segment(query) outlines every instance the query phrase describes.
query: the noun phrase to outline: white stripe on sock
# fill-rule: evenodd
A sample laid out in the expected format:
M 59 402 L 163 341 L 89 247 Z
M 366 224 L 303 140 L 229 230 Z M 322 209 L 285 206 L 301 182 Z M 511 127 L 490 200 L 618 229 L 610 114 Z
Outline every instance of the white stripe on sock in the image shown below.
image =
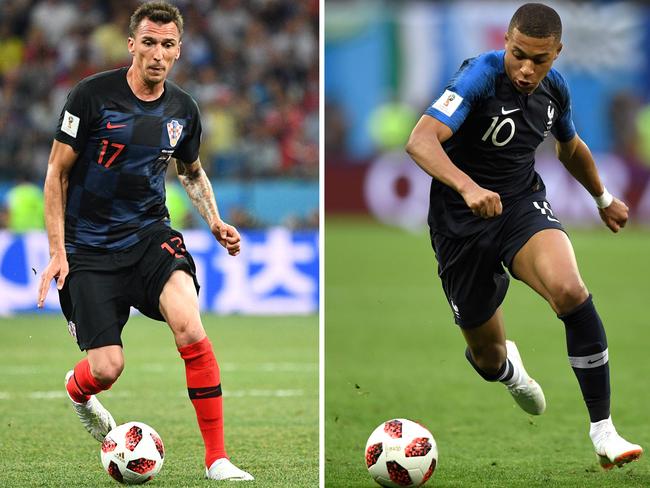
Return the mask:
M 510 374 L 512 366 L 511 362 L 507 359 L 506 360 L 506 367 L 504 373 L 496 380 L 498 381 L 502 381 Z
M 605 349 L 605 351 L 588 356 L 576 357 L 569 356 L 569 362 L 573 368 L 587 369 L 594 368 L 602 366 L 608 362 L 608 349 Z

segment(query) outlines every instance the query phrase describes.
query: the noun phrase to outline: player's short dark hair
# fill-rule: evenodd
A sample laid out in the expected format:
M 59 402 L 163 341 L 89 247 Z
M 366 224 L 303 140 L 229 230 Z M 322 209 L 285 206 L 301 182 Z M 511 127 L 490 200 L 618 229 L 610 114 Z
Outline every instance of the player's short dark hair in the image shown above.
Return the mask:
M 516 11 L 511 20 L 508 29 L 508 33 L 512 33 L 515 28 L 525 35 L 530 37 L 539 38 L 555 37 L 557 41 L 561 41 L 562 31 L 562 25 L 560 17 L 554 9 L 541 3 L 528 3 L 523 5 Z
M 141 4 L 130 17 L 129 32 L 129 37 L 135 37 L 135 33 L 142 20 L 146 18 L 156 23 L 166 24 L 170 22 L 174 22 L 178 29 L 180 37 L 183 33 L 183 18 L 178 8 L 164 1 L 154 1 Z

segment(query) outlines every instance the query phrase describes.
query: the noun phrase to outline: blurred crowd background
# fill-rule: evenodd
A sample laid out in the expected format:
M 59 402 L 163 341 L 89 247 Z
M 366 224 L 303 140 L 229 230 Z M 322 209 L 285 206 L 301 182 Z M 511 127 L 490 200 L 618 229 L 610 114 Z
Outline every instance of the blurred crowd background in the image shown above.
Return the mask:
M 523 1 L 453 1 L 326 0 L 324 61 L 325 69 L 325 213 L 368 213 L 385 222 L 415 229 L 425 226 L 430 179 L 408 158 L 403 149 L 411 130 L 425 109 L 441 95 L 448 81 L 464 60 L 486 51 L 503 49 L 505 32 L 512 16 Z M 631 224 L 650 225 L 650 31 L 650 6 L 648 2 L 596 1 L 548 1 L 562 17 L 564 49 L 554 65 L 568 81 L 572 97 L 573 117 L 578 133 L 593 151 L 602 176 L 609 190 L 631 206 Z M 547 184 L 549 200 L 564 223 L 575 225 L 596 225 L 599 220 L 593 201 L 555 158 L 553 140 L 550 136 L 537 153 L 537 167 Z
M 192 95 L 201 107 L 203 126 L 201 160 L 214 185 L 222 214 L 234 224 L 245 228 L 281 225 L 297 228 L 318 226 L 319 63 L 318 54 L 319 0 L 174 0 L 185 20 L 181 56 L 169 77 Z M 132 62 L 126 46 L 129 18 L 140 2 L 129 0 L 0 0 L 0 201 L 3 205 L 2 224 L 16 231 L 42 227 L 42 189 L 51 144 L 61 110 L 68 92 L 80 79 L 101 71 L 128 65 Z M 193 227 L 200 218 L 191 209 L 184 193 L 169 175 L 168 202 L 174 227 Z

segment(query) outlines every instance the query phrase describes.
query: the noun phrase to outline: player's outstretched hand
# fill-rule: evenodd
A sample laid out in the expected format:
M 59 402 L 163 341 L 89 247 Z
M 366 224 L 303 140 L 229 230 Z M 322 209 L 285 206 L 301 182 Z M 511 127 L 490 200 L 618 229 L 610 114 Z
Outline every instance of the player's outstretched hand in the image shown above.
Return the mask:
M 495 217 L 501 214 L 503 209 L 499 194 L 476 185 L 474 185 L 466 191 L 460 192 L 469 208 L 471 209 L 473 214 L 481 217 L 485 219 Z
M 62 253 L 63 254 L 53 254 L 48 264 L 41 275 L 39 287 L 39 292 L 37 304 L 38 308 L 42 308 L 50 287 L 51 279 L 57 279 L 57 289 L 60 290 L 64 287 L 65 280 L 69 272 L 69 267 L 66 254 Z
M 607 226 L 612 232 L 616 233 L 626 225 L 628 218 L 628 213 L 629 209 L 626 204 L 617 198 L 614 198 L 612 202 L 608 207 L 599 209 L 599 213 L 601 218 Z
M 239 254 L 241 245 L 241 238 L 239 233 L 235 227 L 220 220 L 219 222 L 211 226 L 211 231 L 217 240 L 228 252 L 231 256 L 235 256 Z

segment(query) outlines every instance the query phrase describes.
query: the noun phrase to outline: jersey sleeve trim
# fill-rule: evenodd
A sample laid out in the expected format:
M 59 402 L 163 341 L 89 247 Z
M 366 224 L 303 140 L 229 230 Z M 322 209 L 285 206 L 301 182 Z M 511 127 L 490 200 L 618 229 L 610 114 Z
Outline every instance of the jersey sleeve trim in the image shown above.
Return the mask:
M 424 113 L 437 119 L 449 127 L 454 133 L 459 129 L 474 106 L 482 99 L 494 93 L 494 81 L 499 72 L 503 71 L 503 51 L 491 51 L 480 56 L 465 60 L 457 72 L 446 87 L 443 93 Z
M 459 129 L 468 114 L 471 107 L 466 102 L 463 106 L 464 97 L 453 91 L 446 89 L 444 93 L 425 111 L 425 114 L 434 117 L 449 127 L 454 132 Z

